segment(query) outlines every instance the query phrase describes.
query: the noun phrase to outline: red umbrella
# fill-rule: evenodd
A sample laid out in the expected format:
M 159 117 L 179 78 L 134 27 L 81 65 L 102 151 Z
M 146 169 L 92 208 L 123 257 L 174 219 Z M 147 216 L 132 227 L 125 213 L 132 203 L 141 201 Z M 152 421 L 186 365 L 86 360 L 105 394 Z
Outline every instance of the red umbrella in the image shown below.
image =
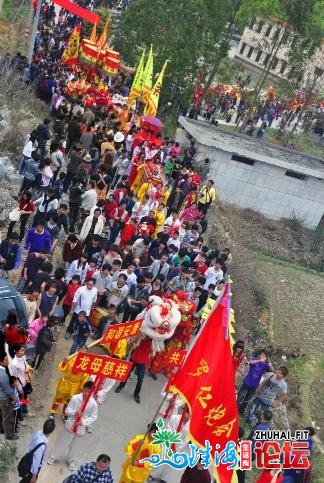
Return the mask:
M 163 127 L 163 123 L 161 122 L 159 118 L 151 116 L 144 116 L 143 121 L 144 119 L 144 122 L 151 126 L 161 129 Z

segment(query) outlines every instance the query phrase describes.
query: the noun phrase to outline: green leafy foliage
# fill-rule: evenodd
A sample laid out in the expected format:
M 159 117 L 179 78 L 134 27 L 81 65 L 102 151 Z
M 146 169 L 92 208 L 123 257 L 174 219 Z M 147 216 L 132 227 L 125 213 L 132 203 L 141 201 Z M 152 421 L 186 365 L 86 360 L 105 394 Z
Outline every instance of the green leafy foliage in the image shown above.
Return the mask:
M 178 0 L 174 3 L 167 0 L 155 0 L 154 5 L 146 0 L 135 0 L 122 16 L 119 28 L 115 33 L 115 46 L 122 54 L 123 60 L 127 65 L 136 66 L 143 48 L 148 49 L 153 43 L 154 55 L 154 73 L 159 72 L 165 60 L 169 60 L 166 76 L 162 90 L 162 98 L 176 97 L 180 105 L 186 104 L 193 88 L 193 82 L 200 69 L 203 62 L 212 62 L 228 15 L 225 0 Z

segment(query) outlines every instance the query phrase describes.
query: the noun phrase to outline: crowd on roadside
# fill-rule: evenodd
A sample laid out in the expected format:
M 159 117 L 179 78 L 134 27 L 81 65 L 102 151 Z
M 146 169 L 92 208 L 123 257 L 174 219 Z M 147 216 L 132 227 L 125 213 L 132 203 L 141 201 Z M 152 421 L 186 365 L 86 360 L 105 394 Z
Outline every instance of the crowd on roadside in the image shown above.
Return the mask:
M 151 295 L 174 297 L 181 293 L 180 303 L 184 306 L 185 330 L 177 332 L 176 347 L 187 348 L 191 338 L 198 334 L 223 287 L 233 257 L 228 247 L 215 247 L 208 244 L 208 213 L 216 213 L 216 193 L 214 181 L 209 178 L 209 159 L 198 162 L 196 145 L 193 139 L 185 147 L 168 137 L 162 137 L 155 125 L 139 125 L 133 111 L 119 105 L 85 107 L 83 95 L 72 97 L 68 92 L 68 83 L 76 74 L 58 62 L 75 21 L 73 16 L 61 10 L 57 26 L 50 5 L 44 5 L 32 65 L 24 64 L 20 53 L 13 58 L 6 54 L 1 64 L 20 69 L 24 81 L 35 86 L 35 94 L 48 104 L 50 113 L 30 134 L 24 146 L 19 167 L 22 183 L 16 198 L 17 206 L 2 224 L 7 230 L 0 243 L 0 265 L 2 276 L 10 276 L 15 271 L 20 274 L 17 286 L 26 304 L 28 326 L 22 326 L 15 313 L 9 313 L 1 339 L 0 370 L 0 427 L 7 440 L 18 439 L 19 425 L 25 425 L 29 399 L 33 399 L 32 382 L 46 355 L 56 343 L 56 334 L 65 329 L 65 339 L 71 339 L 70 355 L 85 347 L 89 338 L 99 339 L 110 325 L 135 319 L 148 304 Z M 288 371 L 285 365 L 274 371 L 263 349 L 249 360 L 249 370 L 238 392 L 238 406 L 241 416 L 250 424 L 271 428 L 272 409 L 285 402 L 287 391 L 286 378 Z M 65 429 L 60 436 L 48 463 L 65 458 L 71 471 L 76 471 L 72 448 L 74 436 L 73 428 L 80 408 L 93 383 L 83 381 L 78 393 L 64 403 Z M 68 482 L 81 483 L 86 478 L 96 477 L 98 483 L 112 483 L 108 456 L 103 453 L 91 467 L 80 468 Z M 155 380 L 164 369 L 156 363 L 138 368 L 134 399 L 137 404 L 141 403 L 141 390 L 145 373 Z M 305 474 L 275 475 L 265 476 L 257 482 L 309 483 L 309 472 Z M 30 449 L 43 442 L 47 448 L 48 437 L 54 430 L 53 420 L 57 407 L 43 429 L 31 443 Z M 82 436 L 97 418 L 97 403 L 94 399 L 87 408 L 89 414 L 78 427 Z M 110 92 L 125 95 L 129 90 L 129 78 L 120 74 L 109 86 Z M 34 467 L 22 482 L 34 482 L 44 458 L 44 450 L 40 447 L 35 453 Z M 233 348 L 233 364 L 237 371 L 246 360 L 243 341 L 237 341 Z M 110 356 L 127 358 L 127 347 L 112 348 Z M 182 483 L 198 482 L 197 475 L 193 476 L 188 472 L 183 476 Z M 209 473 L 199 472 L 205 483 L 210 481 Z M 246 473 L 238 471 L 239 483 L 244 482 Z M 259 407 L 262 411 L 260 422 L 254 415 Z M 10 360 L 4 350 L 4 342 L 7 343 Z M 123 386 L 119 385 L 114 392 L 120 392 Z

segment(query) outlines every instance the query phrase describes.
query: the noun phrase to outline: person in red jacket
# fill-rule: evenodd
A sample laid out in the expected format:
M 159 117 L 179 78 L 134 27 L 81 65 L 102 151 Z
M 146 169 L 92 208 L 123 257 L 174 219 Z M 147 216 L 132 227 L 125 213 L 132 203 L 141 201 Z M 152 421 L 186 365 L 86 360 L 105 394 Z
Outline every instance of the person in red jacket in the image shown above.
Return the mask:
M 18 320 L 16 312 L 9 312 L 7 317 L 6 324 L 4 330 L 5 341 L 8 345 L 8 350 L 11 357 L 14 359 L 16 346 L 23 346 L 26 344 L 28 337 L 28 333 L 25 329 L 21 328 L 18 324 Z
M 65 322 L 65 319 L 69 313 L 70 312 L 74 296 L 75 293 L 78 288 L 81 287 L 80 280 L 80 276 L 78 275 L 73 275 L 71 281 L 67 287 L 67 291 L 65 296 L 63 300 L 63 304 L 64 318 L 63 322 Z
M 128 241 L 132 240 L 132 239 L 136 233 L 137 229 L 134 218 L 130 218 L 130 220 L 126 223 L 121 232 L 120 236 L 120 240 L 119 247 L 123 249 L 124 249 Z
M 114 197 L 111 193 L 106 201 L 104 207 L 103 207 L 105 215 L 108 223 L 111 218 L 112 218 L 112 214 L 115 210 L 117 208 L 117 204 L 114 199 Z

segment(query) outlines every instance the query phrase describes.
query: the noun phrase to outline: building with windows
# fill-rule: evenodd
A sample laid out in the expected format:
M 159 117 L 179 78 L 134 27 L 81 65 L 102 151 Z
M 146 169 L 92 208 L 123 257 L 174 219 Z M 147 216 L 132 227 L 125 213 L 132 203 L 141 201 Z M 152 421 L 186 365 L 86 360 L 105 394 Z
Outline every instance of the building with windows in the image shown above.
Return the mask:
M 189 136 L 196 141 L 198 167 L 207 156 L 210 161 L 210 168 L 207 179 L 214 179 L 218 199 L 242 208 L 249 208 L 259 212 L 272 219 L 290 218 L 294 216 L 301 220 L 306 227 L 315 229 L 324 218 L 324 160 L 289 149 L 283 148 L 264 141 L 227 131 L 202 122 L 180 116 L 178 122 L 179 128 L 177 132 L 176 140 L 184 145 L 189 144 Z
M 260 73 L 269 60 L 271 51 L 271 46 L 275 41 L 282 40 L 282 44 L 278 50 L 272 62 L 270 69 L 270 80 L 273 82 L 286 78 L 289 72 L 289 65 L 287 57 L 288 52 L 291 45 L 295 40 L 295 34 L 286 27 L 286 29 L 274 19 L 263 19 L 258 17 L 251 20 L 249 26 L 245 28 L 236 53 L 234 59 L 255 73 Z M 324 49 L 322 45 L 322 48 L 317 48 L 313 57 L 309 60 L 305 74 L 305 79 L 317 77 L 320 84 L 320 88 L 324 87 Z

